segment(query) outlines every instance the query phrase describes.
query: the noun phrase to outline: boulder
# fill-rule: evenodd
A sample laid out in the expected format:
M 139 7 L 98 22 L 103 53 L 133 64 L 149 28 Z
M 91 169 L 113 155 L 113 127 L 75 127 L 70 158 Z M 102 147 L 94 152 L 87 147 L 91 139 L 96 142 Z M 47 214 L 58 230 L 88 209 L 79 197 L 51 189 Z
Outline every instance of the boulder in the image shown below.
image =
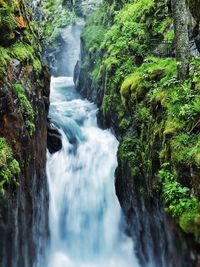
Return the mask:
M 57 127 L 48 119 L 47 124 L 47 147 L 50 153 L 52 154 L 58 151 L 62 148 L 62 144 L 61 135 L 59 132 Z

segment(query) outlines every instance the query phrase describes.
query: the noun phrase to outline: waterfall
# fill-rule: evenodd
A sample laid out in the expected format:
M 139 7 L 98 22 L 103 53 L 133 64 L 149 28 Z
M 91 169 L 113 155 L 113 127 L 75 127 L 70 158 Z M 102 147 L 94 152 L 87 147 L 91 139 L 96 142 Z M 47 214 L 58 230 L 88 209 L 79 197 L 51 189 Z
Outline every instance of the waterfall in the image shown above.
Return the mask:
M 58 126 L 62 137 L 62 150 L 52 155 L 48 152 L 47 159 L 47 173 L 49 186 L 50 202 L 49 216 L 50 242 L 47 267 L 126 267 L 130 266 L 135 267 L 139 266 L 135 255 L 134 254 L 132 241 L 124 234 L 123 225 L 123 220 L 119 203 L 115 194 L 114 181 L 114 172 L 117 165 L 116 155 L 118 143 L 116 139 L 109 130 L 103 130 L 97 127 L 96 117 L 97 107 L 92 103 L 81 97 L 75 90 L 72 77 L 56 77 L 52 77 L 51 84 L 51 103 L 49 115 Z M 64 33 L 67 51 L 64 51 L 64 55 L 71 55 L 62 67 L 67 69 L 70 76 L 76 60 L 78 60 L 80 31 L 77 33 L 79 26 L 74 26 L 66 29 Z

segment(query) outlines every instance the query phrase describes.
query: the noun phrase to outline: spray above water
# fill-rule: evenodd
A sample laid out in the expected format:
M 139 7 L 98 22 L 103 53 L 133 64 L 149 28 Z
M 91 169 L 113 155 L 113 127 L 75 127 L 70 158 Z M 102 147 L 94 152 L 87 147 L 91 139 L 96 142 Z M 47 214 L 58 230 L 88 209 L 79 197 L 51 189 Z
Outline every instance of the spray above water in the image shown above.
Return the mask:
M 114 172 L 117 165 L 117 161 L 116 156 L 118 143 L 116 139 L 109 130 L 102 130 L 98 128 L 96 121 L 96 113 L 97 109 L 95 105 L 83 99 L 77 93 L 74 88 L 73 82 L 71 77 L 60 77 L 51 79 L 51 98 L 50 117 L 60 126 L 60 130 L 63 145 L 62 150 L 52 155 L 48 154 L 47 171 L 50 195 L 50 209 L 49 213 L 50 227 L 50 247 L 48 263 L 48 267 L 131 267 L 138 267 L 137 259 L 134 255 L 132 242 L 123 232 L 121 228 L 121 210 L 117 199 L 115 195 L 114 180 Z M 74 55 L 74 46 L 73 41 L 68 47 Z M 69 34 L 74 34 L 71 30 Z M 71 38 L 71 40 L 76 40 L 76 38 Z

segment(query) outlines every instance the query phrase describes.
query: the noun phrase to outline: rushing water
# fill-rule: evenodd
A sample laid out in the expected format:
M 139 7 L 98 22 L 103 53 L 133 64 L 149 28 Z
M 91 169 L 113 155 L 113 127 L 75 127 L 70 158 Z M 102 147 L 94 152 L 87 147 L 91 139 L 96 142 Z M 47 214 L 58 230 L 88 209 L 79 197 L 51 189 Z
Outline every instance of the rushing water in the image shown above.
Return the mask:
M 59 125 L 63 146 L 62 150 L 52 155 L 48 153 L 47 172 L 49 185 L 50 199 L 50 209 L 49 213 L 50 227 L 50 245 L 48 261 L 48 267 L 139 267 L 137 260 L 133 252 L 133 246 L 132 242 L 123 232 L 123 222 L 121 214 L 121 210 L 115 194 L 114 181 L 114 172 L 117 164 L 116 155 L 118 143 L 116 139 L 109 130 L 102 130 L 97 126 L 96 119 L 97 108 L 94 104 L 82 98 L 75 90 L 72 77 L 52 77 L 51 84 L 51 96 L 50 117 Z M 80 34 L 80 27 L 74 26 L 67 29 L 65 33 L 67 51 L 64 51 L 65 55 L 71 53 L 73 56 L 72 60 L 66 61 L 66 66 L 73 68 L 75 61 L 78 57 L 78 51 L 79 44 L 77 30 Z M 67 34 L 71 35 L 67 39 Z

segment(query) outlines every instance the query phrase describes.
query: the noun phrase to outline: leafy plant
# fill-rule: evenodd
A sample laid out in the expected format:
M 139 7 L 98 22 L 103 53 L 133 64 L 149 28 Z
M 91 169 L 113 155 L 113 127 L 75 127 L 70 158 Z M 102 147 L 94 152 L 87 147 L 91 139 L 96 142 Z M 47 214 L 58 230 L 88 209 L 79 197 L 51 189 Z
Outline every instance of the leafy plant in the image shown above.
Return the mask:
M 199 203 L 197 199 L 198 198 L 192 197 L 190 195 L 190 189 L 186 187 L 181 185 L 176 179 L 176 174 L 169 169 L 170 165 L 168 162 L 167 164 L 163 164 L 157 175 L 158 180 L 161 182 L 162 186 L 162 197 L 166 206 L 166 210 L 170 212 L 175 218 L 179 218 L 182 214 L 188 212 L 192 210 L 197 210 L 198 205 Z
M 14 159 L 13 155 L 12 150 L 8 144 L 5 138 L 1 137 L 0 138 L 0 196 L 3 196 L 5 193 L 5 187 L 9 184 L 13 182 L 16 184 L 17 184 L 16 178 L 19 173 L 20 173 L 20 169 L 19 164 L 16 159 Z
M 34 111 L 28 99 L 25 94 L 25 92 L 21 84 L 17 83 L 12 85 L 14 90 L 16 91 L 18 98 L 20 101 L 20 108 L 22 113 L 25 120 L 26 125 L 29 131 L 30 136 L 32 136 L 35 130 L 35 126 L 34 121 L 35 116 Z

